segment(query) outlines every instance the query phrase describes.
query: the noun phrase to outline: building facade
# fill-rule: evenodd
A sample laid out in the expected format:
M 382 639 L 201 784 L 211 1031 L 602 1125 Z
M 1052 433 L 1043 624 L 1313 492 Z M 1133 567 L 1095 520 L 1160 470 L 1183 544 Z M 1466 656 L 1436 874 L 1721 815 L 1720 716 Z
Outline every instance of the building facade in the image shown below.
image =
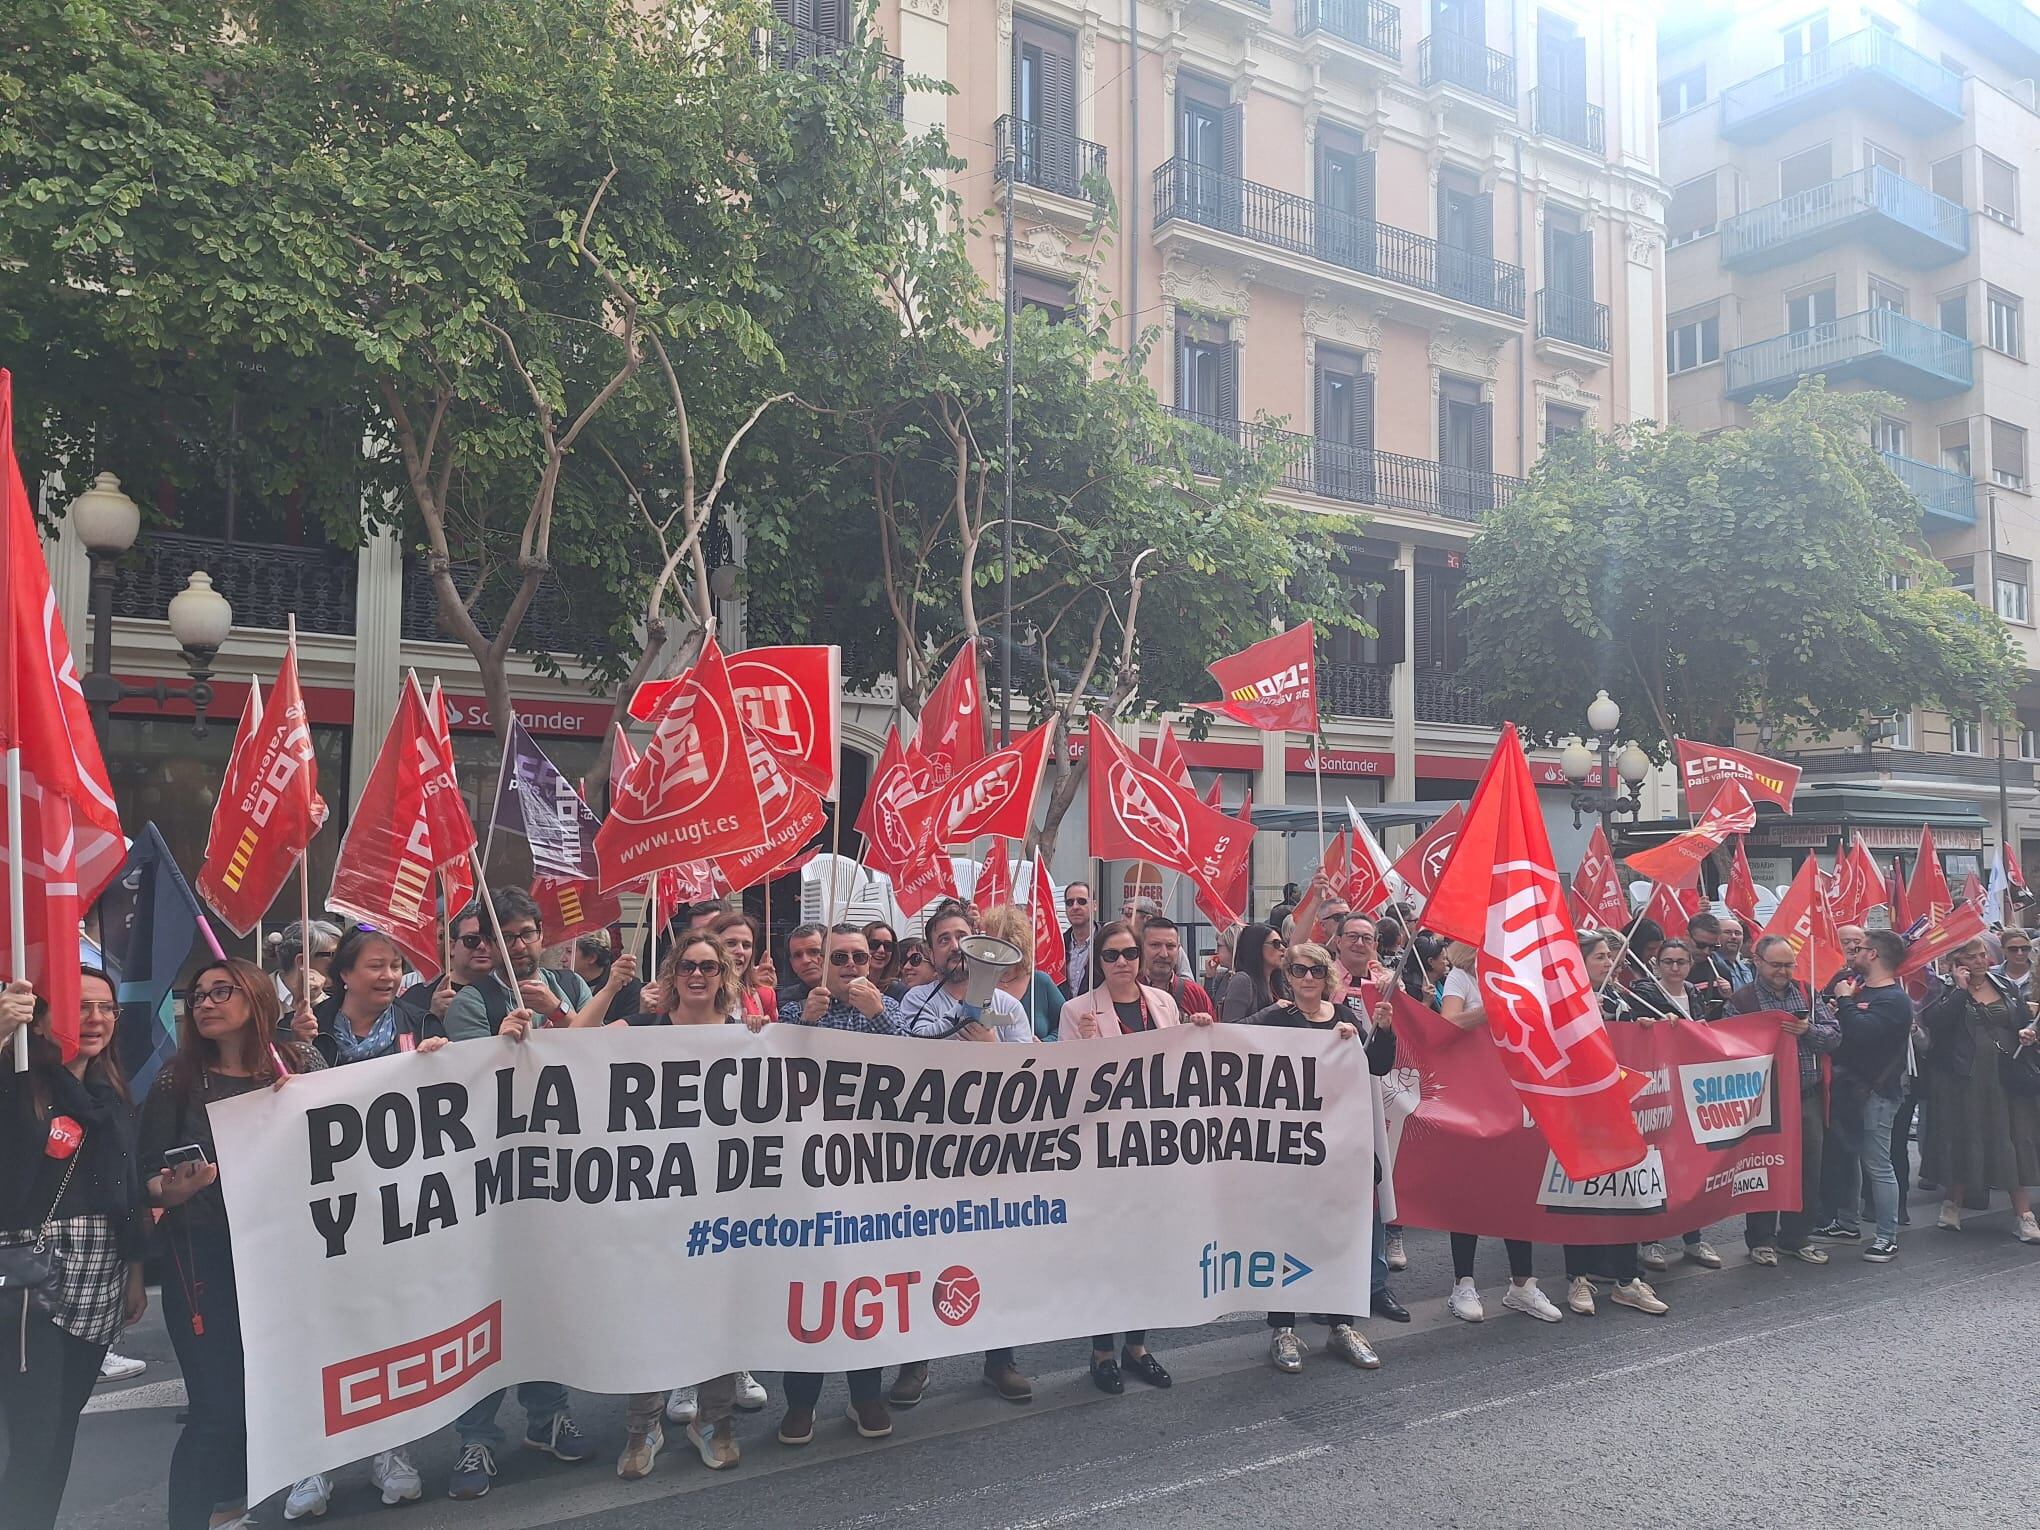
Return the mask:
M 1116 304 L 1122 343 L 1156 332 L 1147 374 L 1165 405 L 1237 441 L 1279 439 L 1292 455 L 1279 492 L 1301 506 L 1348 519 L 1356 607 L 1379 635 L 1332 638 L 1320 656 L 1328 748 L 1318 763 L 1301 739 L 1269 740 L 1222 723 L 1189 752 L 1201 784 L 1230 775 L 1225 802 L 1309 803 L 1321 763 L 1327 805 L 1466 797 L 1496 738 L 1466 679 L 1454 605 L 1467 545 L 1484 512 L 1517 490 L 1552 436 L 1665 416 L 1664 184 L 1658 170 L 1656 6 L 1616 0 L 995 0 L 881 0 L 874 22 L 907 77 L 947 81 L 951 92 L 907 89 L 902 111 L 910 129 L 940 127 L 965 166 L 956 178 L 981 270 L 997 288 L 1007 267 L 1004 196 L 1012 196 L 1014 297 L 1057 312 Z M 281 525 L 253 533 L 151 535 L 128 563 L 116 600 L 115 671 L 138 681 L 181 670 L 159 614 L 190 569 L 204 567 L 237 608 L 237 630 L 219 659 L 223 679 L 275 673 L 285 612 L 298 612 L 308 695 L 336 808 L 365 779 L 407 666 L 446 683 L 470 794 L 487 793 L 496 763 L 468 654 L 437 633 L 428 583 L 388 536 L 336 553 Z M 208 743 L 146 702 L 121 707 L 107 740 L 124 807 L 141 818 L 210 804 L 243 692 L 223 684 Z M 609 705 L 521 666 L 518 710 L 570 773 L 593 762 Z M 779 0 L 791 57 L 823 56 L 849 36 L 854 6 Z M 846 766 L 850 813 L 894 711 L 889 695 L 851 699 Z M 1256 905 L 1315 864 L 1316 842 L 1263 836 L 1255 867 Z M 52 558 L 76 642 L 84 646 L 85 558 L 67 532 Z M 1554 755 L 1535 760 L 1562 865 L 1579 843 Z M 1067 836 L 1057 878 L 1083 874 L 1081 836 Z M 742 611 L 730 609 L 723 630 L 739 642 Z
M 1669 204 L 1667 356 L 1671 420 L 1696 431 L 1744 423 L 1751 402 L 1819 373 L 1837 390 L 1877 389 L 1898 401 L 1875 425 L 1875 444 L 1918 503 L 1922 538 L 1962 586 L 2011 624 L 2032 669 L 2040 667 L 2032 589 L 2033 558 L 2040 555 L 2030 436 L 2040 421 L 2040 388 L 2031 369 L 2023 300 L 2040 294 L 2040 254 L 2028 241 L 2021 198 L 2040 174 L 2040 126 L 2034 80 L 2040 73 L 2040 17 L 2015 0 L 1881 0 L 1804 9 L 1784 5 L 1664 24 L 1660 38 L 1660 130 Z M 2040 758 L 2040 686 L 2027 685 L 2016 724 L 1920 710 L 1867 720 L 1863 734 L 1797 752 L 1810 780 L 1866 784 L 1976 804 L 1995 832 L 2040 853 L 2040 795 L 2034 791 L 2034 761 Z M 1948 868 L 1959 875 L 1986 846 L 1949 845 Z

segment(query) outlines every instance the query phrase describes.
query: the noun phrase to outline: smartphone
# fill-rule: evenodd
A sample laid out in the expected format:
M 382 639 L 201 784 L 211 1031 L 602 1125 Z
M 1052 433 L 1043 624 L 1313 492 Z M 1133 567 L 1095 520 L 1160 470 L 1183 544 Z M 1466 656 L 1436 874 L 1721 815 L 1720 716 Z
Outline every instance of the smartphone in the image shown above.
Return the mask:
M 164 1169 L 173 1169 L 211 1162 L 209 1154 L 204 1145 L 193 1143 L 166 1150 L 163 1157 Z

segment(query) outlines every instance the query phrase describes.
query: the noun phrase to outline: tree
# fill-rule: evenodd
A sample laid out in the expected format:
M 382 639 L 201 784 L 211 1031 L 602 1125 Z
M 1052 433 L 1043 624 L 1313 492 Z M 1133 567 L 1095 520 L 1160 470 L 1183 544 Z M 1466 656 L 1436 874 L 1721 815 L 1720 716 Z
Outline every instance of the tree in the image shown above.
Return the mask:
M 1469 552 L 1470 576 L 1459 597 L 1466 624 L 1467 664 L 1493 706 L 1531 733 L 1560 736 L 1578 731 L 1584 701 L 1602 686 L 1626 703 L 1625 726 L 1645 747 L 1663 749 L 1673 735 L 1728 742 L 1737 723 L 1763 717 L 1784 733 L 1820 737 L 1859 729 L 1867 716 L 1929 703 L 1958 712 L 2006 712 L 2023 668 L 2003 622 L 1952 587 L 1919 535 L 1919 507 L 1868 443 L 1877 396 L 1830 394 L 1816 378 L 1780 401 L 1756 406 L 1749 427 L 1704 437 L 1648 424 L 1556 443 L 1521 493 L 1485 518 Z

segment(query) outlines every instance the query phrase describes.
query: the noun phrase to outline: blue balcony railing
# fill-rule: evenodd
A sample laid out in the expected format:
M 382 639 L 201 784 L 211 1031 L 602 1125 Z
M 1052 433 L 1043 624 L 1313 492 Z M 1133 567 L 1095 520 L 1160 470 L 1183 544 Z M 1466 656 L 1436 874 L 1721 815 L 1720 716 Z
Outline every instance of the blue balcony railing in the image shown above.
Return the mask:
M 1732 269 L 1757 270 L 1784 263 L 1858 233 L 1914 267 L 1930 267 L 1963 257 L 1970 247 L 1968 210 L 1883 167 L 1871 166 L 1722 221 L 1719 232 L 1722 264 Z
M 1967 340 L 1888 310 L 1870 309 L 1731 350 L 1724 355 L 1726 395 L 1735 399 L 1787 391 L 1800 378 L 1820 372 L 1833 380 L 1857 376 L 1910 398 L 1946 397 L 1973 385 L 1972 347 Z
M 1962 114 L 1962 77 L 1877 28 L 1866 28 L 1723 90 L 1721 98 L 1721 135 L 1736 141 L 1753 141 L 1825 109 L 1846 95 L 1850 104 L 1873 114 L 1884 113 L 1912 128 L 1923 128 L 1960 121 Z
M 1975 484 L 1971 476 L 1885 450 L 1879 454 L 1918 503 L 1927 520 L 1949 525 L 1972 526 L 1976 523 Z

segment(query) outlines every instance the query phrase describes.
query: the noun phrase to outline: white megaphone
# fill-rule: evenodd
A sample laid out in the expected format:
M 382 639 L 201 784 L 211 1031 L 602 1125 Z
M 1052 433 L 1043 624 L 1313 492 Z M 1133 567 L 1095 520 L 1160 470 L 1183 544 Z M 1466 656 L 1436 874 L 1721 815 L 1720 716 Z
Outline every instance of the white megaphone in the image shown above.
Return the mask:
M 982 1006 L 989 1001 L 1006 970 L 1026 960 L 1025 953 L 1014 943 L 985 934 L 974 934 L 963 938 L 960 945 L 968 970 L 968 982 L 965 1001 L 974 1006 Z

